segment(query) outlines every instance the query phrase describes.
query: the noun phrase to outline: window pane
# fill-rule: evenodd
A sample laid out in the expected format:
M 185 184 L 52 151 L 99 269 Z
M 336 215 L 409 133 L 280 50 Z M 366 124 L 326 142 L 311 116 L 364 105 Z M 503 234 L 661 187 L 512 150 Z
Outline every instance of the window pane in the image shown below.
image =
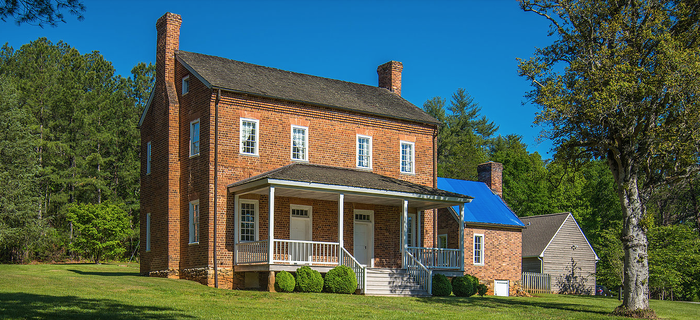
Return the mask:
M 306 129 L 302 128 L 298 128 L 294 127 L 292 131 L 292 159 L 299 160 L 306 160 Z
M 407 143 L 402 143 L 401 146 L 401 172 L 413 173 L 413 144 Z
M 256 146 L 257 142 L 256 135 L 256 122 L 252 121 L 247 121 L 243 120 L 241 126 L 241 136 L 242 150 L 241 148 L 242 153 L 252 154 L 256 154 Z
M 200 142 L 200 124 L 198 120 L 197 122 L 195 122 L 191 123 L 191 151 L 190 155 L 196 155 L 200 153 L 200 148 L 199 150 Z
M 358 151 L 357 149 L 358 157 L 358 167 L 369 168 L 371 162 L 370 138 L 366 137 L 358 137 Z
M 240 218 L 240 241 L 255 241 L 255 205 L 251 203 L 241 203 Z

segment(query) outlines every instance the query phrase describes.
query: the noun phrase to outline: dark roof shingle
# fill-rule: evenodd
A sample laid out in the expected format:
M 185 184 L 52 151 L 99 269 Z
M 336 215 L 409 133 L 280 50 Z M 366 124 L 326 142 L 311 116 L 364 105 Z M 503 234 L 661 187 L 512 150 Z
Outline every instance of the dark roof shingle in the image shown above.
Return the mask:
M 347 186 L 370 189 L 400 192 L 443 197 L 466 198 L 471 199 L 472 197 L 456 193 L 433 188 L 377 174 L 369 171 L 303 163 L 294 163 L 244 180 L 239 181 L 228 186 L 233 187 L 264 179 L 273 179 L 290 181 L 307 182 L 329 185 Z
M 325 78 L 266 67 L 219 57 L 183 51 L 179 51 L 176 55 L 178 59 L 212 86 L 226 90 L 285 100 L 301 102 L 317 105 L 392 118 L 430 124 L 439 124 L 437 120 L 416 106 L 397 95 L 383 88 Z
M 561 213 L 522 217 L 519 218 L 525 225 L 526 229 L 523 229 L 522 236 L 522 257 L 528 257 L 539 256 L 544 250 L 569 215 L 571 213 L 565 212 L 566 213 Z

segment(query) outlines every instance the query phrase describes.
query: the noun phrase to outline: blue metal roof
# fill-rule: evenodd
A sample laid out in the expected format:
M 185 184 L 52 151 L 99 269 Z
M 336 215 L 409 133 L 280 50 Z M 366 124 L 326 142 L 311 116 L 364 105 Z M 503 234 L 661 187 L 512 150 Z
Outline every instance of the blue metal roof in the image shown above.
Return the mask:
M 490 188 L 483 182 L 468 181 L 438 177 L 438 189 L 471 196 L 475 198 L 471 202 L 465 204 L 465 212 L 464 221 L 467 222 L 506 225 L 524 227 L 524 225 L 498 195 L 494 194 Z M 452 207 L 456 212 L 459 212 L 459 206 Z

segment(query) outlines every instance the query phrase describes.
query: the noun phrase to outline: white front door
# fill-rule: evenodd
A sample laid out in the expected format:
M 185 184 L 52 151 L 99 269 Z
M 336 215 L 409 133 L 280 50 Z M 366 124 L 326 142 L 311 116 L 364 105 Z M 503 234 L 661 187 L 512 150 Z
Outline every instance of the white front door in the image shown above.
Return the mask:
M 312 237 L 311 226 L 312 228 L 312 211 L 310 206 L 291 205 L 290 220 L 290 240 L 311 241 Z M 312 256 L 311 245 L 304 243 L 289 243 L 288 251 L 289 255 L 289 259 L 293 262 L 299 262 L 303 263 L 312 262 Z
M 372 267 L 373 249 L 373 211 L 369 210 L 355 210 L 353 241 L 354 244 L 353 251 L 354 256 L 361 265 Z

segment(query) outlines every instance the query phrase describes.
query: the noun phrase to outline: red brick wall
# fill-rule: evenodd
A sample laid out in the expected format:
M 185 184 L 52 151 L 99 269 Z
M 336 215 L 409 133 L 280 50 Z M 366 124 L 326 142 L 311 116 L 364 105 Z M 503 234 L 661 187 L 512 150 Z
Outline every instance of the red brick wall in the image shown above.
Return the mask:
M 489 294 L 493 294 L 493 280 L 510 280 L 511 294 L 514 294 L 521 277 L 522 249 L 522 233 L 520 229 L 503 228 L 499 227 L 466 226 L 464 236 L 464 259 L 465 273 L 475 276 L 489 285 Z M 459 248 L 458 238 L 459 230 L 459 224 L 446 209 L 439 209 L 438 234 L 448 233 L 448 248 Z M 474 234 L 484 234 L 484 265 L 474 265 L 473 258 L 474 244 L 473 240 Z

